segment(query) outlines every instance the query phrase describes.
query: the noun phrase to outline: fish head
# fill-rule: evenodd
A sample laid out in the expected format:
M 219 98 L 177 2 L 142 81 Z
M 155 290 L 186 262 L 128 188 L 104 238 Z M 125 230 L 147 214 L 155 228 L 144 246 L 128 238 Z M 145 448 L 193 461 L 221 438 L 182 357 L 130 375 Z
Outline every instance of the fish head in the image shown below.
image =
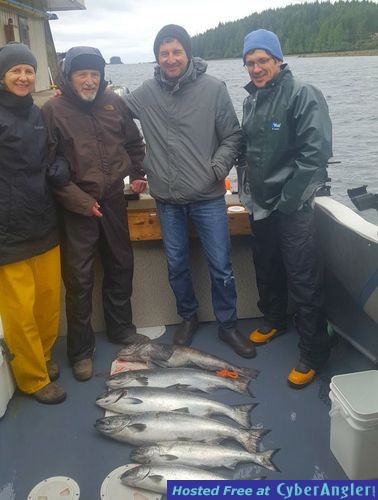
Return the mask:
M 149 353 L 151 349 L 150 343 L 141 344 L 134 343 L 136 344 L 130 344 L 122 348 L 119 352 L 117 357 L 122 360 L 135 361 L 143 361 L 148 359 Z
M 106 417 L 98 419 L 94 425 L 96 429 L 100 432 L 104 434 L 109 435 L 120 433 L 123 429 L 129 425 L 131 419 L 129 415 L 120 415 L 116 416 Z
M 128 470 L 123 473 L 120 478 L 123 483 L 128 485 L 135 486 L 142 483 L 149 476 L 150 472 L 150 467 L 141 465 L 139 465 Z
M 109 407 L 115 403 L 124 396 L 125 392 L 128 392 L 125 390 L 118 389 L 114 390 L 109 390 L 96 398 L 96 404 L 104 408 L 108 408 Z
M 142 463 L 144 464 L 151 463 L 155 457 L 159 455 L 159 450 L 158 446 L 143 446 L 133 449 L 131 453 L 130 454 L 130 459 L 138 463 Z
M 108 378 L 105 382 L 106 386 L 113 390 L 121 389 L 125 383 L 124 381 L 124 377 L 121 377 L 120 374 L 116 374 L 118 375 L 113 375 Z

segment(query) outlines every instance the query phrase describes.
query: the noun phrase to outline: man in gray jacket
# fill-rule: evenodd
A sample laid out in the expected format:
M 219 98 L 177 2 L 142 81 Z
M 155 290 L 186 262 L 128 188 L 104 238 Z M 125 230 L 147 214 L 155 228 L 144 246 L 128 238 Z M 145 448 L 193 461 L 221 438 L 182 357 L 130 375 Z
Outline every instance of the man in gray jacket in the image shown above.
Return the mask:
M 241 139 L 241 133 L 236 115 L 224 83 L 206 74 L 207 63 L 198 58 L 192 58 L 190 37 L 184 28 L 176 25 L 168 25 L 159 30 L 154 43 L 154 51 L 157 62 L 154 78 L 146 81 L 136 90 L 126 97 L 127 104 L 134 116 L 140 120 L 147 146 L 147 154 L 144 162 L 151 193 L 156 202 L 168 265 L 169 281 L 176 298 L 177 310 L 183 320 L 174 334 L 174 343 L 189 345 L 199 325 L 197 315 L 198 303 L 194 293 L 189 264 L 189 246 L 188 225 L 191 218 L 206 255 L 211 278 L 213 310 L 219 326 L 219 337 L 230 345 L 237 354 L 249 358 L 255 356 L 255 349 L 252 343 L 241 335 L 237 328 L 236 299 L 235 282 L 230 257 L 230 242 L 225 198 L 224 180 L 237 158 Z

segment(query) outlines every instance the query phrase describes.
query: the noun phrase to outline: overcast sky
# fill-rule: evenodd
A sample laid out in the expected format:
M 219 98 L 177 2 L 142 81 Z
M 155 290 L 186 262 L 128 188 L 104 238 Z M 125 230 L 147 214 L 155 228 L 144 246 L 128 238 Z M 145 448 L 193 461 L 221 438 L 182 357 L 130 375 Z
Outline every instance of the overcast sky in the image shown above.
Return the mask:
M 103 0 L 86 0 L 86 10 L 65 12 L 57 12 L 58 20 L 50 21 L 51 28 L 57 52 L 64 52 L 71 47 L 77 45 L 87 45 L 99 48 L 107 61 L 112 56 L 120 56 L 124 63 L 146 62 L 154 60 L 152 48 L 154 39 L 161 26 L 172 23 L 184 26 L 192 36 L 217 26 L 219 22 L 225 22 L 235 20 L 266 9 L 280 7 L 296 3 L 305 3 L 306 0 L 256 0 L 252 2 L 245 0 Z

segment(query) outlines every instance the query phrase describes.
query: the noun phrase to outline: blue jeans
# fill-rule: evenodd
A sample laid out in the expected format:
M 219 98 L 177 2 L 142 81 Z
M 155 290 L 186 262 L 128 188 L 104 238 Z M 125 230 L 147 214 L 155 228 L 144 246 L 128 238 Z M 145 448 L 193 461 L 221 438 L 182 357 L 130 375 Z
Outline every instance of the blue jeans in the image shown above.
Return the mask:
M 211 279 L 212 302 L 214 313 L 219 325 L 224 328 L 235 328 L 237 319 L 236 306 L 236 291 L 230 255 L 230 241 L 225 201 L 223 197 L 212 200 L 196 202 L 181 205 L 168 203 L 156 202 L 168 266 L 168 275 L 170 284 L 176 298 L 177 312 L 183 319 L 188 320 L 195 314 L 198 308 L 198 302 L 195 296 L 192 283 L 189 260 L 189 240 L 188 227 L 190 218 L 200 239 L 206 257 Z

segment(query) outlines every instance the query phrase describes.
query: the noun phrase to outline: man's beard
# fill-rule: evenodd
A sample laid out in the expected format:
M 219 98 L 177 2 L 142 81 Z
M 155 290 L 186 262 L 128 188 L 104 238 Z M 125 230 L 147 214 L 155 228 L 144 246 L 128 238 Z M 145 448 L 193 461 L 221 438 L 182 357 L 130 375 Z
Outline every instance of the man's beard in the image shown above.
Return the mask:
M 83 92 L 79 91 L 78 93 L 81 99 L 88 102 L 92 102 L 95 100 L 98 91 L 96 90 L 95 92 L 94 90 L 92 94 L 87 94 Z

